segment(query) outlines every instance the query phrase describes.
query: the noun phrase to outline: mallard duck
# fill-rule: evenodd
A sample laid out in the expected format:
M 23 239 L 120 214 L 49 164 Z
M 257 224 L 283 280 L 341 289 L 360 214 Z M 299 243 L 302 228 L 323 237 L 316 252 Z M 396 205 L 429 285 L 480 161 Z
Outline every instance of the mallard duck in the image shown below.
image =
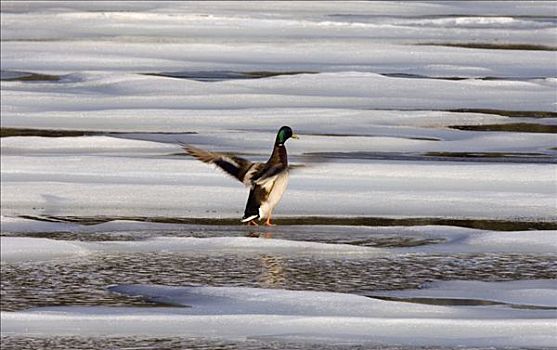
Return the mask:
M 266 219 L 265 225 L 272 226 L 271 220 L 272 212 L 280 200 L 286 189 L 288 180 L 288 162 L 286 149 L 284 145 L 289 138 L 297 139 L 299 137 L 293 133 L 291 128 L 287 126 L 282 126 L 277 133 L 273 151 L 268 161 L 264 163 L 252 162 L 243 158 L 231 155 L 207 151 L 188 145 L 183 145 L 183 149 L 190 155 L 203 162 L 216 165 L 227 173 L 246 185 L 250 190 L 244 214 L 241 222 L 251 225 L 257 225 L 256 220 Z

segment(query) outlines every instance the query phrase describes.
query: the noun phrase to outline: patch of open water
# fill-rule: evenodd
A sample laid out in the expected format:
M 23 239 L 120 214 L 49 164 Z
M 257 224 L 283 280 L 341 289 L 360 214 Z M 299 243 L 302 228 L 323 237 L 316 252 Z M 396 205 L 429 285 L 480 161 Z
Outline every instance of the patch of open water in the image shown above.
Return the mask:
M 367 258 L 307 257 L 280 255 L 243 256 L 239 255 L 188 255 L 166 252 L 151 252 L 135 254 L 96 255 L 78 259 L 18 264 L 2 264 L 1 311 L 12 311 L 42 306 L 80 305 L 145 306 L 154 305 L 140 299 L 121 296 L 107 291 L 107 286 L 114 284 L 139 284 L 234 286 L 341 292 L 365 295 L 377 290 L 410 289 L 432 280 L 473 280 L 490 281 L 524 279 L 544 279 L 557 278 L 557 256 L 538 256 L 511 254 L 413 255 L 415 254 Z
M 365 349 L 374 350 L 433 350 L 437 349 L 452 350 L 463 350 L 463 347 L 444 348 L 434 347 L 411 347 L 376 345 L 324 344 L 315 344 L 271 341 L 255 340 L 225 340 L 194 338 L 153 338 L 123 337 L 101 338 L 59 336 L 50 338 L 27 337 L 1 337 L 2 349 L 34 350 L 39 349 L 57 349 L 61 350 L 88 349 L 143 349 L 172 350 L 179 349 L 202 350 L 297 350 L 301 349 L 312 350 L 361 350 Z M 483 348 L 465 347 L 471 350 L 485 350 L 494 348 Z M 517 348 L 506 348 L 506 350 L 513 350 Z

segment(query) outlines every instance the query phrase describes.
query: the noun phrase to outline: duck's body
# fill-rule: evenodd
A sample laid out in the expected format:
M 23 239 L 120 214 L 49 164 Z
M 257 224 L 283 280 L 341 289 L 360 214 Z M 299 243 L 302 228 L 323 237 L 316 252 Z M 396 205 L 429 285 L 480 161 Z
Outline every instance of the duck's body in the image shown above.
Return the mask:
M 255 220 L 266 219 L 265 225 L 271 225 L 271 218 L 272 212 L 282 197 L 286 189 L 288 181 L 288 162 L 286 149 L 284 143 L 288 138 L 292 137 L 297 138 L 292 132 L 290 128 L 285 126 L 280 129 L 277 135 L 272 155 L 266 163 L 261 163 L 251 162 L 243 158 L 218 153 L 210 152 L 190 146 L 184 146 L 184 150 L 189 154 L 206 163 L 215 164 L 227 173 L 237 179 L 250 188 L 248 199 L 243 217 L 241 221 L 256 225 Z

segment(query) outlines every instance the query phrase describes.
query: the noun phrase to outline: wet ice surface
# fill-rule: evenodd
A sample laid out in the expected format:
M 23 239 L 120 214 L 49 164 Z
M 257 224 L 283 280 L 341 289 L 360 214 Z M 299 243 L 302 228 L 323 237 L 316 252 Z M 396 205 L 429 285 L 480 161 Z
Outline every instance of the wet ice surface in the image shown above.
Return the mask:
M 1 287 L 2 349 L 87 348 L 360 349 L 494 348 L 541 348 L 555 345 L 553 296 L 557 277 L 555 195 L 555 136 L 555 31 L 554 5 L 548 2 L 427 2 L 281 3 L 189 2 L 48 2 L 2 2 L 2 146 L 2 283 Z M 291 125 L 303 138 L 287 145 L 293 170 L 288 192 L 276 211 L 279 227 L 254 232 L 237 226 L 247 190 L 208 167 L 183 156 L 179 141 L 264 162 L 279 125 Z M 227 315 L 216 313 L 198 321 L 227 325 L 215 336 L 191 320 L 188 310 L 154 302 L 168 297 L 164 286 L 219 286 L 228 297 L 253 297 L 254 332 L 233 329 L 242 319 L 224 302 Z M 261 304 L 261 294 L 283 299 L 291 291 L 301 291 L 300 300 L 312 299 L 311 291 L 343 293 L 322 295 L 322 300 L 356 300 L 357 305 L 384 305 L 383 311 L 406 310 L 399 318 L 354 318 L 355 312 L 319 320 L 314 317 L 319 307 L 304 309 L 303 321 L 282 321 Z M 454 316 L 412 324 L 410 309 Z M 96 333 L 106 323 L 126 319 L 111 339 Z M 190 335 L 176 338 L 174 322 L 189 326 Z M 138 312 L 150 326 L 139 332 Z M 398 333 L 380 327 L 396 322 Z M 439 324 L 452 338 L 438 337 Z M 499 335 L 482 337 L 489 328 Z M 467 226 L 480 230 L 435 225 Z M 461 322 L 464 314 L 476 316 Z
M 158 253 L 108 255 L 61 262 L 35 263 L 2 265 L 3 280 L 2 285 L 2 310 L 21 310 L 30 307 L 56 305 L 145 305 L 144 300 L 124 297 L 107 292 L 106 287 L 111 284 L 134 283 L 173 285 L 187 285 L 198 284 L 216 286 L 241 286 L 343 292 L 365 295 L 372 291 L 388 289 L 407 289 L 416 288 L 426 281 L 437 279 L 469 279 L 487 281 L 523 279 L 540 279 L 557 278 L 556 256 L 512 255 L 498 255 L 494 254 L 443 256 L 434 255 L 346 259 L 277 256 L 267 255 L 244 257 L 235 255 L 223 256 L 185 256 L 178 253 Z
M 143 349 L 159 349 L 163 350 L 175 349 L 210 350 L 216 349 L 223 350 L 331 350 L 358 350 L 362 349 L 379 350 L 404 350 L 409 348 L 405 346 L 373 345 L 312 344 L 308 343 L 261 340 L 250 340 L 240 341 L 199 338 L 169 337 L 153 338 L 137 337 L 86 337 L 56 336 L 47 338 L 19 337 L 2 337 L 2 345 L 7 349 L 24 349 L 54 348 L 62 350 L 89 349 L 125 348 L 133 344 L 134 348 Z M 415 347 L 410 347 L 415 350 L 432 350 L 441 349 L 441 347 Z M 491 348 L 479 347 L 467 347 L 467 349 L 478 350 L 485 350 Z M 459 350 L 463 347 L 442 347 L 446 350 Z M 507 347 L 506 349 L 512 350 L 520 348 Z
M 374 344 L 394 341 L 406 345 L 439 345 L 450 346 L 456 343 L 465 343 L 470 346 L 550 346 L 554 344 L 555 308 L 547 310 L 533 310 L 526 308 L 500 308 L 488 306 L 441 306 L 393 301 L 384 301 L 355 294 L 238 287 L 176 287 L 161 285 L 135 285 L 111 285 L 110 291 L 120 294 L 143 297 L 147 299 L 172 305 L 164 308 L 126 307 L 49 307 L 2 315 L 4 334 L 31 333 L 37 335 L 49 336 L 53 334 L 72 335 L 78 332 L 83 335 L 100 336 L 142 335 L 147 327 L 152 335 L 165 336 L 180 335 L 185 337 L 198 336 L 209 337 L 308 341 L 317 343 Z M 515 289 L 509 282 L 491 282 L 491 288 L 496 295 L 500 288 L 506 291 Z M 546 283 L 534 280 L 527 284 L 547 294 L 551 292 Z
M 524 307 L 557 308 L 557 281 L 553 280 L 529 280 L 527 281 L 515 281 L 499 282 L 495 289 L 493 283 L 480 282 L 476 281 L 457 281 L 435 282 L 422 285 L 420 290 L 410 290 L 394 291 L 374 294 L 377 296 L 387 296 L 396 297 L 409 300 L 417 300 L 419 297 L 424 303 L 429 300 L 434 301 L 438 299 L 449 301 L 453 300 L 489 302 L 514 305 L 518 307 Z
M 18 344 L 23 328 L 43 337 L 48 323 L 48 334 L 72 335 L 72 324 L 89 330 L 89 335 L 107 334 L 101 324 L 122 316 L 129 320 L 115 334 L 138 334 L 132 317 L 137 311 L 146 317 L 142 322 L 157 322 L 150 328 L 153 335 L 163 339 L 176 333 L 164 322 L 178 322 L 195 334 L 207 336 L 197 325 L 187 309 L 177 310 L 174 294 L 165 293 L 165 286 L 204 286 L 223 287 L 224 298 L 249 298 L 245 306 L 226 312 L 230 306 L 216 304 L 217 299 L 201 304 L 212 309 L 202 322 L 210 322 L 215 317 L 225 317 L 219 322 L 222 332 L 213 336 L 228 338 L 247 336 L 246 340 L 264 338 L 267 346 L 280 348 L 290 341 L 316 343 L 376 343 L 386 335 L 355 331 L 361 327 L 371 327 L 374 322 L 391 322 L 386 315 L 373 311 L 373 319 L 343 321 L 333 314 L 329 321 L 342 328 L 326 336 L 316 331 L 321 327 L 313 314 L 331 304 L 326 293 L 321 306 L 311 306 L 299 299 L 315 300 L 310 291 L 344 293 L 330 295 L 340 299 L 361 296 L 353 307 L 361 311 L 369 297 L 380 296 L 381 312 L 394 313 L 405 320 L 411 316 L 410 309 L 418 308 L 414 317 L 439 317 L 441 311 L 453 319 L 460 313 L 477 321 L 484 319 L 501 332 L 513 332 L 505 319 L 525 317 L 531 322 L 541 322 L 539 326 L 517 338 L 481 338 L 478 328 L 465 331 L 480 336 L 454 339 L 435 340 L 426 329 L 418 332 L 425 340 L 397 338 L 403 344 L 449 346 L 464 343 L 470 346 L 528 344 L 540 347 L 553 341 L 540 335 L 555 314 L 555 308 L 536 300 L 537 294 L 528 293 L 528 299 L 516 293 L 511 303 L 482 295 L 484 289 L 497 291 L 498 284 L 483 286 L 477 281 L 489 282 L 521 280 L 522 284 L 501 285 L 503 299 L 517 290 L 546 288 L 538 297 L 546 299 L 557 276 L 553 231 L 500 232 L 436 226 L 408 227 L 285 226 L 259 231 L 263 237 L 244 237 L 254 231 L 240 228 L 130 222 L 116 222 L 90 226 L 74 224 L 36 222 L 26 219 L 5 219 L 11 232 L 2 236 L 3 258 L 2 302 L 4 335 L 11 334 L 6 344 Z M 470 280 L 468 298 L 474 303 L 454 297 L 442 283 L 427 300 L 417 299 L 421 294 L 397 294 L 397 290 L 417 290 L 432 281 L 448 281 Z M 256 316 L 257 312 L 271 313 L 288 311 L 272 304 L 277 298 L 284 297 L 301 305 L 290 306 L 307 319 L 295 335 L 285 335 L 280 332 L 290 332 L 281 321 L 266 314 Z M 232 324 L 239 322 L 234 310 L 252 311 L 261 324 L 276 324 L 276 328 L 252 328 L 260 331 L 231 330 Z M 72 232 L 56 240 L 24 236 L 35 234 L 42 225 L 45 231 L 59 232 L 63 227 Z M 38 245 L 51 252 L 61 251 L 62 255 L 43 256 L 33 251 Z M 483 250 L 465 253 L 476 241 L 483 245 Z M 98 234 L 106 235 L 103 241 L 81 238 Z M 517 239 L 522 241 L 508 252 L 509 242 Z M 355 313 L 343 307 L 346 317 L 357 317 Z M 288 298 L 288 290 L 301 293 L 298 297 Z M 79 343 L 79 339 L 62 337 L 71 344 Z M 27 339 L 30 344 L 40 344 L 41 340 Z M 482 306 L 487 309 L 465 309 L 470 306 Z M 77 249 L 68 254 L 68 243 Z M 129 237 L 134 231 L 136 227 L 139 237 Z M 130 289 L 124 284 L 143 285 Z M 204 329 L 221 329 L 215 324 Z M 186 337 L 180 340 L 186 344 L 192 340 Z M 469 323 L 463 322 L 458 328 L 468 327 Z M 404 327 L 414 327 L 403 320 Z M 353 329 L 345 325 L 356 322 Z M 400 301 L 409 304 L 400 308 Z M 237 347 L 233 341 L 226 346 Z M 277 238 L 262 238 L 274 234 Z

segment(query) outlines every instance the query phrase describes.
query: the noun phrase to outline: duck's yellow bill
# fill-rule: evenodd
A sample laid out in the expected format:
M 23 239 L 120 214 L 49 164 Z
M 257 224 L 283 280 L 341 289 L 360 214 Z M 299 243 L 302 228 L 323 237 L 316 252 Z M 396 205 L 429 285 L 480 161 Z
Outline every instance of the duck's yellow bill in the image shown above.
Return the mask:
M 290 137 L 294 139 L 299 139 L 299 136 L 296 134 L 294 134 Z

